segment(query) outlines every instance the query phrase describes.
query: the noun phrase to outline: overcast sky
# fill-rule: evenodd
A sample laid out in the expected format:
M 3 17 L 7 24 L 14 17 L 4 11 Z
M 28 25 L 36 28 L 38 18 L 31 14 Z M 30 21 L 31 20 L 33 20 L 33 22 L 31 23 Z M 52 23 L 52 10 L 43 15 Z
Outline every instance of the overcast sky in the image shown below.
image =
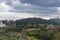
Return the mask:
M 25 18 L 32 17 L 37 17 L 47 19 L 53 18 L 60 17 L 60 0 L 0 0 L 0 20 L 5 19 L 13 20 Z

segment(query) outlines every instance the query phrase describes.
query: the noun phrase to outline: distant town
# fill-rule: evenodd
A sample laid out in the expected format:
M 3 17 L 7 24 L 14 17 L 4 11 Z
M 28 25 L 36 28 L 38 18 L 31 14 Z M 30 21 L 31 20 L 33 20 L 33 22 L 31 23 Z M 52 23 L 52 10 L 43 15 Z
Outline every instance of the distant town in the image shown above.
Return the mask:
M 41 19 L 41 18 L 26 18 L 26 19 L 16 20 L 16 21 L 13 21 L 13 20 L 2 20 L 0 21 L 0 34 L 1 36 L 0 36 L 0 40 L 3 40 L 6 39 L 6 40 L 57 40 L 57 39 L 60 40 L 60 36 L 59 35 L 60 35 L 60 26 L 59 23 L 57 23 L 60 19 L 51 19 L 51 20 L 45 20 L 45 19 Z M 54 24 L 54 23 L 56 23 Z M 4 37 L 2 38 L 2 37 Z M 52 20 L 53 20 L 53 21 Z M 47 22 L 48 21 L 48 22 Z M 52 22 L 51 21 L 52 21 Z M 54 22 L 55 21 L 55 22 Z M 6 38 L 5 38 L 6 37 Z

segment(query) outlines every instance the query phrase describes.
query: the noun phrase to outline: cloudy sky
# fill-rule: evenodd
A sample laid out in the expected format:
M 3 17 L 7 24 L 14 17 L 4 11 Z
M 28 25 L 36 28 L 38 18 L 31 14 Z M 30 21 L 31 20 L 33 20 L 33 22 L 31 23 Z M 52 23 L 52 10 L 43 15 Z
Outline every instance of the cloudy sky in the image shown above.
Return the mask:
M 60 17 L 60 0 L 0 0 L 0 20 L 4 19 L 13 20 L 25 18 L 32 17 L 37 17 L 47 19 L 53 18 Z

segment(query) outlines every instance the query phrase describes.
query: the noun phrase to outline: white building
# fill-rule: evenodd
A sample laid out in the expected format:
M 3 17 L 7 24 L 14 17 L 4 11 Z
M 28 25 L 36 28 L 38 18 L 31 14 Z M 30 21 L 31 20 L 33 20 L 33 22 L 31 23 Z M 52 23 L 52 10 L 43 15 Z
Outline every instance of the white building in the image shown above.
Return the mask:
M 6 25 L 2 23 L 4 22 L 0 21 L 0 27 L 5 27 Z
M 55 26 L 51 24 L 47 26 L 47 29 L 51 28 L 55 28 L 57 26 Z

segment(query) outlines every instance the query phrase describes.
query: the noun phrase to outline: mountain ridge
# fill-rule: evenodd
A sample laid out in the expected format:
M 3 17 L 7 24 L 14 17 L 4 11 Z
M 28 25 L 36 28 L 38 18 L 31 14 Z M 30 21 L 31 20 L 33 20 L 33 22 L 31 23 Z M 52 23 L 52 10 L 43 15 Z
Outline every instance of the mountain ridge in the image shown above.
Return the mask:
M 56 25 L 60 24 L 60 19 L 54 19 L 56 18 L 47 20 L 46 19 L 38 18 L 26 18 L 24 19 L 16 20 L 15 22 L 18 24 L 33 24 L 31 23 L 36 24 L 51 24 Z

